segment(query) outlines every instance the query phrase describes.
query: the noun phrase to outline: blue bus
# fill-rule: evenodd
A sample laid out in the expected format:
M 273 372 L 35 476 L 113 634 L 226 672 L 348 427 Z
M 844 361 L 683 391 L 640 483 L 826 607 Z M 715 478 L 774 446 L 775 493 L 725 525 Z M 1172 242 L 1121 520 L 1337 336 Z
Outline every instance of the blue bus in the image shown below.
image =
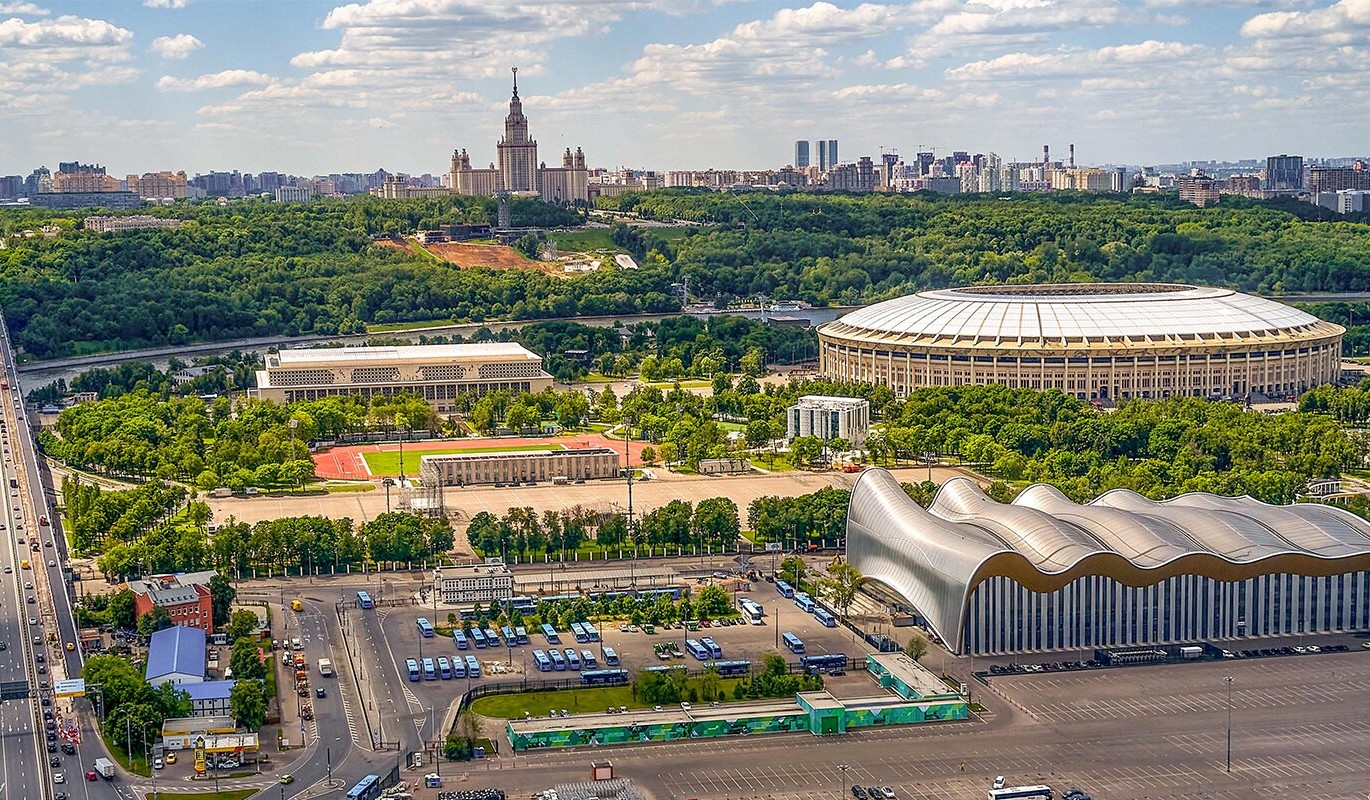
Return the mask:
M 619 665 L 619 657 L 615 650 L 611 647 L 602 647 L 602 649 L 604 660 L 606 665 L 612 667 Z
M 642 598 L 655 599 L 662 596 L 666 596 L 674 600 L 678 600 L 682 598 L 683 591 L 682 587 L 668 587 L 670 588 L 647 589 L 637 591 L 637 597 Z
M 518 643 L 517 636 L 513 627 L 505 625 L 501 627 L 500 632 L 506 646 L 512 646 Z
M 800 663 L 805 672 L 813 674 L 819 672 L 845 668 L 847 664 L 847 656 L 843 653 L 807 655 L 800 658 Z
M 498 635 L 493 628 L 487 628 L 483 631 L 486 641 L 487 647 L 498 647 L 501 643 Z
M 529 596 L 518 596 L 512 598 L 509 602 L 510 607 L 524 613 L 532 612 L 535 608 L 536 604 L 536 598 Z
M 1044 785 L 1033 785 L 989 790 L 987 796 L 989 800 L 1051 800 L 1054 795 L 1051 787 Z
M 802 640 L 794 634 L 790 632 L 785 632 L 782 637 L 782 643 L 793 653 L 802 655 L 805 651 L 805 646 Z
M 411 658 L 406 660 L 406 667 L 408 675 L 408 679 L 413 682 L 418 682 L 421 678 L 418 662 L 414 659 Z
M 435 629 L 428 619 L 424 617 L 420 617 L 415 621 L 420 634 L 425 638 L 431 638 L 435 636 Z
M 476 658 L 472 655 L 467 655 L 465 658 L 468 677 L 475 678 L 481 677 L 481 670 L 480 665 Z
M 595 656 L 592 651 L 585 649 L 580 651 L 581 660 L 586 670 L 593 670 L 598 669 L 598 663 Z
M 380 776 L 373 774 L 369 774 L 363 778 L 346 793 L 347 800 L 374 800 L 380 794 Z
M 789 598 L 793 598 L 795 594 L 795 591 L 791 585 L 782 580 L 775 580 L 775 586 L 778 592 L 782 597 Z
M 564 651 L 565 658 L 568 663 L 568 669 L 577 671 L 581 669 L 581 662 L 576 650 L 572 648 L 566 648 Z
M 553 670 L 553 665 L 551 660 L 543 650 L 536 648 L 533 652 L 533 657 L 536 668 L 540 671 L 547 672 Z
M 801 592 L 796 592 L 794 596 L 794 604 L 801 610 L 805 612 L 812 612 L 815 607 L 815 603 L 808 594 Z
M 464 659 L 459 656 L 454 656 L 452 659 L 452 674 L 454 678 L 465 678 L 467 673 Z
M 590 642 L 597 642 L 601 641 L 601 636 L 598 630 L 591 623 L 588 622 L 581 624 Z
M 756 625 L 760 625 L 764 624 L 764 608 L 757 603 L 747 598 L 739 598 L 738 605 L 742 618 L 749 624 Z
M 542 633 L 546 640 L 550 644 L 560 644 L 559 638 L 554 628 L 549 624 L 543 623 L 541 627 Z
M 723 654 L 721 647 L 710 637 L 704 637 L 700 639 L 700 644 L 706 648 L 711 658 L 722 658 Z
M 694 639 L 686 639 L 685 644 L 686 648 L 690 655 L 701 661 L 708 659 L 711 652 L 698 641 Z
M 575 639 L 576 643 L 584 643 L 589 641 L 588 635 L 584 629 L 583 625 L 578 622 L 573 622 L 570 627 Z
M 450 662 L 448 658 L 444 656 L 437 659 L 438 674 L 441 679 L 446 680 L 453 678 Z
M 356 598 L 358 607 L 364 609 L 370 609 L 374 608 L 374 603 L 368 592 L 364 591 L 358 591 L 356 594 Z
M 517 644 L 522 645 L 529 643 L 529 638 L 525 627 L 518 626 L 514 628 L 515 640 Z
M 734 661 L 718 661 L 710 663 L 708 667 L 716 670 L 720 676 L 736 676 L 749 674 L 750 670 L 751 662 L 744 660 L 736 660 Z
M 833 628 L 838 625 L 832 614 L 825 609 L 820 607 L 815 607 L 813 611 L 813 615 L 817 621 L 826 627 Z
M 426 657 L 422 659 L 423 675 L 424 680 L 436 680 L 437 676 L 434 659 L 430 657 Z
M 464 650 L 469 649 L 469 644 L 468 639 L 464 632 L 459 629 L 455 629 L 452 634 L 456 647 L 460 650 Z
M 559 671 L 565 671 L 567 668 L 567 663 L 565 658 L 561 652 L 557 649 L 553 648 L 548 651 L 548 655 L 552 662 L 554 670 Z
M 480 628 L 473 628 L 470 629 L 471 639 L 477 649 L 484 649 L 487 645 L 485 634 Z
M 603 685 L 624 684 L 628 683 L 629 673 L 627 669 L 598 669 L 594 670 L 587 670 L 581 673 L 581 683 L 587 685 Z

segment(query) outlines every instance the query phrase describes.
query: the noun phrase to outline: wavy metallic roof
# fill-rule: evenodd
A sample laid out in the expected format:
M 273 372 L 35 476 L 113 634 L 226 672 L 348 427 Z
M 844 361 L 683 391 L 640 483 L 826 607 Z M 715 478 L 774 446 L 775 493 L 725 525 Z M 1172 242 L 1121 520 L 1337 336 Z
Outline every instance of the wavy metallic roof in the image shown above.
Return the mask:
M 826 334 L 853 336 L 892 336 L 900 339 L 993 342 L 1063 341 L 1069 339 L 1149 340 L 1154 341 L 1208 339 L 1282 339 L 1295 332 L 1335 333 L 1340 329 L 1311 315 L 1281 303 L 1223 288 L 1165 284 L 1122 284 L 1088 283 L 1010 286 L 979 286 L 926 291 L 878 303 L 852 312 L 823 327 Z
M 1050 592 L 1087 575 L 1103 575 L 1130 586 L 1150 585 L 1180 574 L 1198 574 L 1225 581 L 1237 581 L 1264 574 L 1328 575 L 1370 570 L 1370 524 L 1342 509 L 1310 504 L 1275 506 L 1246 497 L 1226 498 L 1197 492 L 1159 503 L 1127 490 L 1112 490 L 1084 506 L 1073 502 L 1051 486 L 1033 485 L 1009 505 L 991 500 L 967 477 L 946 481 L 926 511 L 911 500 L 887 470 L 873 469 L 864 472 L 852 490 L 847 522 L 847 555 L 865 577 L 888 585 L 913 603 L 943 639 L 959 652 L 970 594 L 984 579 L 1004 575 L 1037 592 Z

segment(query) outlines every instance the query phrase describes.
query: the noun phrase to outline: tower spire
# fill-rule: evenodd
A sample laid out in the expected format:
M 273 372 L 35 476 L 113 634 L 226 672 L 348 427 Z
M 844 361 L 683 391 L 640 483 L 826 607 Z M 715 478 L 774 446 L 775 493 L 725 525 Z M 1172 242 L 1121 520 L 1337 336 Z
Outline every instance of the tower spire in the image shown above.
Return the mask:
M 517 75 L 518 69 L 516 66 L 512 68 L 513 78 L 513 97 L 516 98 L 518 97 Z

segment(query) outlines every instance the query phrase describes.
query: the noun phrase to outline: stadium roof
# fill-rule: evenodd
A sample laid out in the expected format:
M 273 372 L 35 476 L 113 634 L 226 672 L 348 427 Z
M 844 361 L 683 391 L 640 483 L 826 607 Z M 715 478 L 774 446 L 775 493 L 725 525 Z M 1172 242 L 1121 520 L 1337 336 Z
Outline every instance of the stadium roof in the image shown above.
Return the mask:
M 188 675 L 203 680 L 206 663 L 206 634 L 202 628 L 177 625 L 153 633 L 150 639 L 145 676 L 148 683 L 161 682 L 157 679 L 172 675 Z
M 1243 294 L 1229 289 L 1166 284 L 1083 284 L 980 286 L 926 291 L 889 300 L 848 313 L 829 325 L 835 334 L 843 328 L 925 338 L 955 340 L 1054 340 L 1102 338 L 1152 339 L 1275 335 L 1292 330 L 1327 324 L 1314 316 L 1274 301 Z
M 1009 505 L 988 498 L 971 479 L 957 477 L 944 484 L 926 511 L 909 498 L 889 471 L 874 468 L 863 473 L 853 489 L 848 512 L 847 558 L 864 576 L 892 587 L 917 607 L 937 633 L 959 651 L 965 610 L 974 587 L 991 576 L 1007 576 L 1035 592 L 1052 592 L 1083 576 L 1103 575 L 1126 585 L 1143 587 L 1180 574 L 1197 574 L 1228 581 L 1276 573 L 1331 575 L 1370 569 L 1370 524 L 1345 510 L 1321 504 L 1274 506 L 1248 497 L 1230 498 L 1196 492 L 1158 503 L 1128 490 L 1113 490 L 1085 505 L 1075 504 L 1051 486 L 1031 485 Z

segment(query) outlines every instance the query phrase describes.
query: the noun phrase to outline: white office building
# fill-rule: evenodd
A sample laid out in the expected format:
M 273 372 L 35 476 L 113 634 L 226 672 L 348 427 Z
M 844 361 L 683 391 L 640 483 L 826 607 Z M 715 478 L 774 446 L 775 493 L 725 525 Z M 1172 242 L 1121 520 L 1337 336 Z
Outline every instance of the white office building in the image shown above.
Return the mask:
M 799 437 L 816 437 L 825 441 L 837 438 L 847 439 L 854 448 L 859 448 L 863 443 L 870 429 L 870 403 L 861 398 L 810 395 L 799 397 L 797 404 L 787 409 L 787 442 Z
M 492 601 L 510 599 L 513 595 L 513 575 L 507 566 L 496 558 L 482 564 L 446 567 L 433 570 L 433 587 L 438 599 L 445 604 L 478 605 L 487 605 Z

